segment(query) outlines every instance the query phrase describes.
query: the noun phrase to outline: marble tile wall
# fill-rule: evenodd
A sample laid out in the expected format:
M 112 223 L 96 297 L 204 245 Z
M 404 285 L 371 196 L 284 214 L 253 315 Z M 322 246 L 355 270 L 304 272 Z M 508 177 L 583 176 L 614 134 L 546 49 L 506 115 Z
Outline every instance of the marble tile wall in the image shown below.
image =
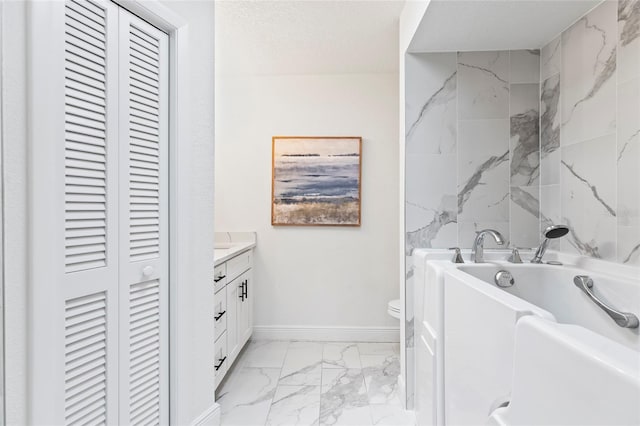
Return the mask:
M 496 51 L 422 54 L 409 55 L 406 64 L 407 79 L 406 108 L 406 249 L 408 256 L 414 247 L 470 247 L 478 230 L 485 228 L 494 228 L 500 231 L 513 246 L 530 247 L 539 244 L 539 187 L 540 183 L 539 144 L 539 100 L 540 80 L 539 51 Z
M 541 121 L 540 207 L 542 229 L 550 223 L 563 222 L 570 226 L 572 233 L 554 246 L 564 251 L 640 266 L 640 2 L 627 0 L 605 2 L 587 14 L 541 50 Z
M 407 91 L 406 96 L 405 194 L 406 254 L 406 363 L 413 366 L 413 264 L 411 254 L 415 247 L 447 248 L 454 246 L 471 248 L 476 231 L 486 228 L 498 229 L 513 247 L 533 247 L 539 243 L 539 194 L 540 176 L 539 129 L 540 51 L 513 51 L 407 54 L 405 66 Z M 412 407 L 413 374 L 407 376 L 407 406 Z M 485 245 L 490 248 L 493 243 L 487 240 Z

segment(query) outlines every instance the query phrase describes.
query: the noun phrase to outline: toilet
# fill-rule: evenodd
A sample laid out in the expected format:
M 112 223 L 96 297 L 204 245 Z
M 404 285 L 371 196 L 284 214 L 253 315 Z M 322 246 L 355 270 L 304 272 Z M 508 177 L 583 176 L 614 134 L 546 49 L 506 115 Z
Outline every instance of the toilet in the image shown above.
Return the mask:
M 396 299 L 388 302 L 388 311 L 387 311 L 389 315 L 397 319 L 400 319 L 400 299 Z

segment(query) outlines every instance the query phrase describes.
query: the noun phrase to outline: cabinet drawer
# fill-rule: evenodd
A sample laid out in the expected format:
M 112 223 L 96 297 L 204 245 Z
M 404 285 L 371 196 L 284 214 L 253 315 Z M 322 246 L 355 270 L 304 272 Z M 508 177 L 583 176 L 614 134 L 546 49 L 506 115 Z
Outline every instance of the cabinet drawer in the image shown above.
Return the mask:
M 228 281 L 232 280 L 251 267 L 252 263 L 252 251 L 247 251 L 231 259 L 226 262 L 227 268 L 226 273 Z
M 217 292 L 223 288 L 224 288 L 227 282 L 227 272 L 226 263 L 223 263 L 215 267 L 214 272 L 214 284 L 215 292 Z
M 215 342 L 215 356 L 214 363 L 216 382 L 216 387 L 221 382 L 228 368 L 230 360 L 228 359 L 227 344 L 226 333 L 223 333 Z
M 227 327 L 227 321 L 228 316 L 227 309 L 227 305 L 226 288 L 221 291 L 217 292 L 214 296 L 214 308 L 215 330 L 215 339 L 217 339 L 226 331 Z

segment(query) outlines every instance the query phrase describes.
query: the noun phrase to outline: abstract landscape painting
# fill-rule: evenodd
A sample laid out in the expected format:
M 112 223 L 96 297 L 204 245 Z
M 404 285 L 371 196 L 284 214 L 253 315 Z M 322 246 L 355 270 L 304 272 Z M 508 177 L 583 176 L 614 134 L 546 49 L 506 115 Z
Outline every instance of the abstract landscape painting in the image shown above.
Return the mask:
M 285 137 L 275 136 L 272 141 L 272 225 L 360 226 L 361 173 L 361 137 Z

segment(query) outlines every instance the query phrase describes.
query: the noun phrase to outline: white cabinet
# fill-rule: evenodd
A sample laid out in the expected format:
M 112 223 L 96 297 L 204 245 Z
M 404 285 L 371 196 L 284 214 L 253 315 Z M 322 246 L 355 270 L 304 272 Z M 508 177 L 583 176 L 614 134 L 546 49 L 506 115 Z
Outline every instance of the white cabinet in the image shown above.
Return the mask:
M 238 327 L 237 315 L 239 296 L 241 294 L 241 290 L 238 285 L 238 278 L 229 284 L 226 289 L 226 296 L 229 318 L 232 318 L 227 323 L 227 346 L 233 359 L 239 351 L 237 343 L 238 343 L 237 333 Z
M 252 272 L 251 268 L 236 279 L 238 294 L 236 300 L 236 340 L 236 347 L 238 351 L 241 349 L 248 340 L 252 332 L 252 299 L 253 295 L 251 286 L 252 282 Z
M 216 266 L 214 275 L 215 333 L 216 338 L 215 343 L 216 357 L 214 361 L 216 369 L 216 386 L 222 381 L 225 375 L 252 334 L 253 285 L 252 262 L 254 252 L 250 249 L 231 257 L 227 261 Z

